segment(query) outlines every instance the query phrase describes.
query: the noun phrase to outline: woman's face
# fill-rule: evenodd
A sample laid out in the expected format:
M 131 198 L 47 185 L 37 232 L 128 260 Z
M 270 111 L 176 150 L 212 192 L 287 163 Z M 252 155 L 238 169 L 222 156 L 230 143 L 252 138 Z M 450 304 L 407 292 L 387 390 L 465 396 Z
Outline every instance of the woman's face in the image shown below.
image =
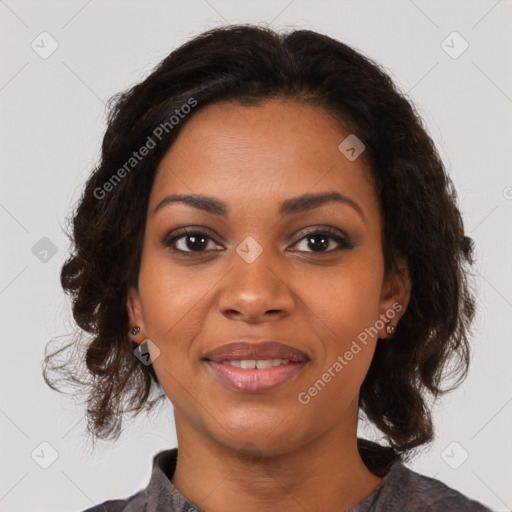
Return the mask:
M 388 338 L 382 316 L 389 312 L 394 326 L 400 316 L 392 304 L 406 301 L 404 284 L 394 278 L 385 279 L 381 234 L 382 222 L 375 190 L 362 158 L 353 159 L 351 151 L 342 153 L 338 146 L 347 136 L 322 109 L 290 100 L 270 100 L 249 108 L 230 101 L 211 105 L 193 115 L 161 162 L 151 192 L 144 239 L 138 291 L 131 288 L 128 301 L 132 325 L 140 325 L 145 337 L 150 339 L 161 351 L 152 363 L 162 387 L 173 404 L 178 432 L 190 429 L 237 451 L 250 442 L 262 453 L 277 454 L 305 445 L 345 421 L 356 424 L 358 393 L 372 359 L 377 337 Z M 232 341 L 276 341 L 301 351 L 302 361 L 268 368 L 246 369 L 205 360 L 207 353 Z M 183 201 L 162 201 L 170 195 L 198 195 L 212 199 L 191 205 Z M 322 200 L 322 196 L 338 194 L 339 200 Z M 190 228 L 192 234 L 181 233 L 182 228 Z

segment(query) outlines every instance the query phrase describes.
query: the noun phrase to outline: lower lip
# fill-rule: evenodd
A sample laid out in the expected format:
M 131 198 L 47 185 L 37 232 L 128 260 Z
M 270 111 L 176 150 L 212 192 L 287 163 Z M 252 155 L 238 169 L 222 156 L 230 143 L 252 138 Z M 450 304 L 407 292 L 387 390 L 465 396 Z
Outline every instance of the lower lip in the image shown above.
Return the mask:
M 254 393 L 258 393 L 268 391 L 293 378 L 300 373 L 306 363 L 291 363 L 284 365 L 267 369 L 243 369 L 224 364 L 207 361 L 208 366 L 212 369 L 214 375 L 231 388 L 239 392 Z

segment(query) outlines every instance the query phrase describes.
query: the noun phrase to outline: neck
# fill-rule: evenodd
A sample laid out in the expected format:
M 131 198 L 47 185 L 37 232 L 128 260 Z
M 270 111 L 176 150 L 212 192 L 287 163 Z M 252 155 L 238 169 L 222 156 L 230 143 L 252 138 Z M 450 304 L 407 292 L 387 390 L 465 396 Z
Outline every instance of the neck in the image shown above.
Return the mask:
M 212 512 L 243 510 L 249 512 L 255 512 L 267 508 L 280 511 L 313 510 L 320 512 L 337 511 L 353 507 L 370 494 L 383 479 L 375 475 L 366 467 L 357 450 L 357 407 L 352 421 L 345 421 L 306 444 L 284 452 L 275 449 L 275 454 L 260 454 L 257 447 L 250 449 L 247 444 L 243 449 L 233 449 L 195 430 L 175 411 L 176 425 L 178 437 L 178 459 L 176 469 L 171 481 L 178 491 L 202 509 Z

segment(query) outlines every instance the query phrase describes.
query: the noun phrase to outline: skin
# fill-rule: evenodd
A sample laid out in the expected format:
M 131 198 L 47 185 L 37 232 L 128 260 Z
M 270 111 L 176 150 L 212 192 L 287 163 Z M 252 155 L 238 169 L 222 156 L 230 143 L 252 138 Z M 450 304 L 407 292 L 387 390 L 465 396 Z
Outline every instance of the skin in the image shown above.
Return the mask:
M 129 290 L 127 306 L 132 326 L 140 325 L 142 332 L 133 338 L 138 344 L 148 338 L 161 350 L 152 365 L 174 408 L 179 454 L 177 467 L 171 481 L 180 492 L 199 507 L 209 512 L 277 510 L 331 512 L 354 506 L 370 494 L 382 481 L 365 466 L 356 449 L 358 394 L 374 353 L 377 337 L 371 337 L 353 359 L 307 404 L 299 403 L 298 394 L 309 389 L 365 329 L 373 326 L 397 301 L 403 306 L 390 323 L 396 326 L 409 301 L 410 284 L 406 269 L 399 273 L 385 275 L 381 236 L 382 219 L 374 187 L 362 156 L 351 162 L 337 148 L 348 134 L 320 108 L 293 100 L 271 99 L 249 108 L 230 101 L 207 106 L 192 116 L 160 163 L 150 196 L 138 286 Z M 311 360 L 295 378 L 266 393 L 249 394 L 232 390 L 215 378 L 202 358 L 207 351 L 237 339 L 277 340 L 305 351 Z M 329 202 L 315 209 L 285 217 L 277 213 L 282 201 L 302 194 L 336 191 L 349 197 L 360 206 L 363 216 L 347 204 Z M 153 214 L 156 205 L 169 194 L 193 194 L 211 195 L 225 202 L 231 213 L 225 218 L 182 203 L 169 204 Z M 175 251 L 161 243 L 168 234 L 186 226 L 198 226 L 210 236 L 197 252 L 189 235 L 174 242 Z M 304 238 L 308 232 L 332 226 L 342 238 L 345 232 L 355 247 L 332 251 L 340 245 L 330 237 L 322 248 L 321 236 Z M 249 235 L 259 244 L 263 252 L 250 264 L 235 251 Z M 383 344 L 389 336 L 383 327 L 378 334 Z M 177 248 L 193 256 L 179 254 Z

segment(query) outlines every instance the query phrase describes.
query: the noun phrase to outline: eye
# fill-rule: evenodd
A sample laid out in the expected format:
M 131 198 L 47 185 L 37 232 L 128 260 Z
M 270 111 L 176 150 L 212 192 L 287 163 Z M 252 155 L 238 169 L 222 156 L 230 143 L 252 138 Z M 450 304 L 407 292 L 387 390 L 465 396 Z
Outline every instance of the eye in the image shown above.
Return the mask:
M 210 235 L 204 231 L 191 228 L 184 228 L 178 233 L 170 239 L 166 238 L 162 242 L 165 247 L 169 247 L 178 252 L 191 254 L 192 253 L 198 253 L 205 252 L 208 247 L 208 241 L 213 242 L 214 241 Z
M 171 248 L 175 252 L 186 254 L 203 253 L 213 249 L 209 245 L 214 245 L 213 250 L 223 250 L 222 246 L 216 244 L 214 240 L 207 232 L 188 227 L 182 229 L 171 238 L 167 237 L 162 241 L 163 246 Z M 341 235 L 338 231 L 328 227 L 311 231 L 296 242 L 294 246 L 301 244 L 306 247 L 313 247 L 312 252 L 305 249 L 298 252 L 327 253 L 331 253 L 336 251 L 352 249 L 354 246 L 350 241 L 348 237 Z
M 345 249 L 352 249 L 354 246 L 347 237 L 340 235 L 338 231 L 331 228 L 325 228 L 312 231 L 308 233 L 293 245 L 298 245 L 302 244 L 303 247 L 312 247 L 319 250 L 305 251 L 303 252 L 324 253 L 330 253 Z M 331 248 L 334 242 L 335 247 Z M 330 248 L 329 250 L 324 250 Z

